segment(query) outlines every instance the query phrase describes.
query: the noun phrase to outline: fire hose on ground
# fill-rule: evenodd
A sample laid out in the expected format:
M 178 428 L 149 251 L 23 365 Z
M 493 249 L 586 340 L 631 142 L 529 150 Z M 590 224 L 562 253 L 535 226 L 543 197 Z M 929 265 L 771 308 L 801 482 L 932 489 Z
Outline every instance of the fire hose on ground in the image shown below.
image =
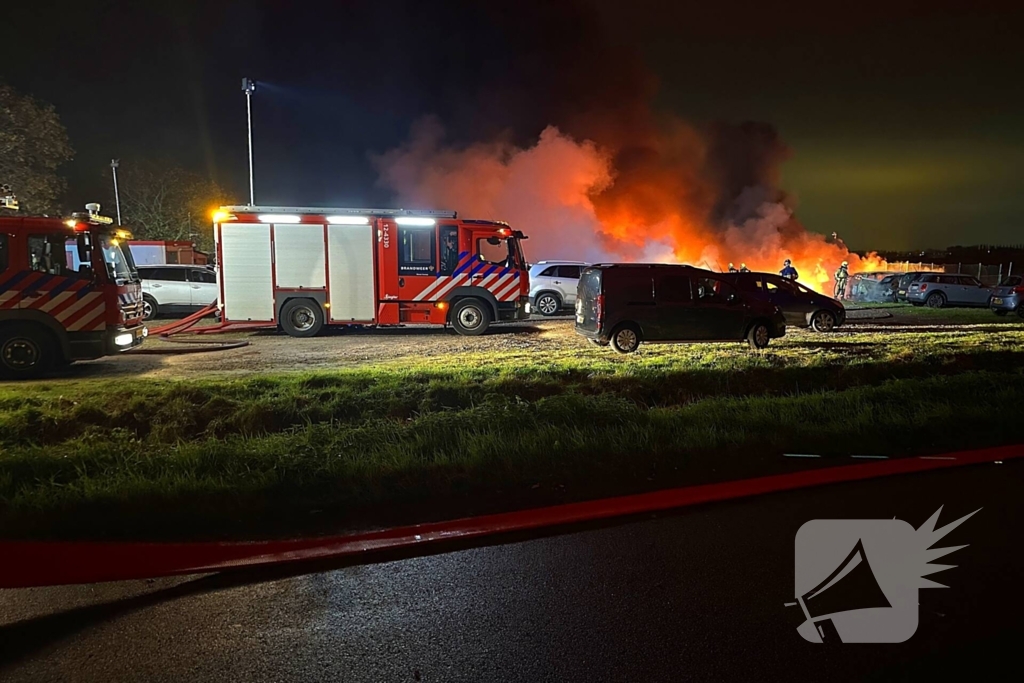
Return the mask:
M 243 340 L 224 342 L 212 340 L 195 340 L 173 339 L 172 336 L 186 333 L 193 334 L 203 334 L 233 331 L 234 326 L 220 322 L 215 325 L 192 329 L 205 317 L 216 312 L 217 304 L 212 304 L 184 318 L 159 327 L 149 329 L 149 337 L 157 336 L 161 341 L 184 346 L 180 349 L 143 347 L 127 352 L 132 354 L 155 355 L 194 353 L 200 353 L 241 348 L 249 345 L 248 341 Z M 244 330 L 244 325 L 239 327 Z

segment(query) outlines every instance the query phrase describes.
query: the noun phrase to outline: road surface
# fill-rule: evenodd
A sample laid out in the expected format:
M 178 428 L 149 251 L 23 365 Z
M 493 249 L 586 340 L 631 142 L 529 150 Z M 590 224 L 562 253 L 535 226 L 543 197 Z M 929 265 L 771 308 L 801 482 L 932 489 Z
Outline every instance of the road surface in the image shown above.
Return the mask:
M 893 679 L 937 680 L 957 675 L 983 680 L 1018 665 L 1024 573 L 1020 528 L 1024 528 L 1024 462 L 1017 461 L 817 488 L 689 509 L 677 514 L 577 530 L 567 534 L 287 578 L 223 576 L 0 592 L 0 679 L 7 681 L 530 681 L 832 680 Z M 959 566 L 930 577 L 950 588 L 921 590 L 918 632 L 906 643 L 882 645 L 810 644 L 795 631 L 803 618 L 794 601 L 794 535 L 803 523 L 813 518 L 899 518 L 917 527 L 944 504 L 938 527 L 981 507 L 980 511 L 937 545 L 970 545 L 939 561 Z

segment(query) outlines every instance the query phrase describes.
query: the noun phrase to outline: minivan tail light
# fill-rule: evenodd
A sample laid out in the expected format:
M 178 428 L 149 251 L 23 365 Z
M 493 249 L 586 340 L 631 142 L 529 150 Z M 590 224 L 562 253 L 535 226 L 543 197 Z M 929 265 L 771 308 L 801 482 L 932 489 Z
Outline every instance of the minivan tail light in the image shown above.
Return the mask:
M 595 312 L 596 326 L 599 330 L 603 322 L 604 294 L 598 294 L 595 299 Z

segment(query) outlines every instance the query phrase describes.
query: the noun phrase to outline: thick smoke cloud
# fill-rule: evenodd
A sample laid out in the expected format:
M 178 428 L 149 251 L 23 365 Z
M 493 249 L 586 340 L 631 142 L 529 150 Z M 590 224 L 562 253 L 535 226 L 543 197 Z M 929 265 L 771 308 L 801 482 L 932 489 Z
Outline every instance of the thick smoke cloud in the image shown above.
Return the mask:
M 400 205 L 453 208 L 468 216 L 506 220 L 531 236 L 525 247 L 530 259 L 647 260 L 690 263 L 718 270 L 741 262 L 756 270 L 778 271 L 784 258 L 792 258 L 806 283 L 824 287 L 841 260 L 850 260 L 853 272 L 867 266 L 839 244 L 807 231 L 795 217 L 795 207 L 780 185 L 780 166 L 792 154 L 771 124 L 754 122 L 697 126 L 653 108 L 656 79 L 644 70 L 637 55 L 601 39 L 603 29 L 592 11 L 563 12 L 557 16 L 567 28 L 554 43 L 538 42 L 534 78 L 517 93 L 506 86 L 485 89 L 485 102 L 523 102 L 514 118 L 544 117 L 534 137 L 522 135 L 522 126 L 510 125 L 481 143 L 449 140 L 440 121 L 429 119 L 416 124 L 407 143 L 373 158 L 383 187 L 390 189 Z

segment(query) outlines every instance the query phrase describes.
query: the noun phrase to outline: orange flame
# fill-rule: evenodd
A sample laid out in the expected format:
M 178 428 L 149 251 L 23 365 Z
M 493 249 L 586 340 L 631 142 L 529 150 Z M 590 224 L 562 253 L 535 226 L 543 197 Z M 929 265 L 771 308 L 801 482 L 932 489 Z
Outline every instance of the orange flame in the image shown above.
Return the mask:
M 504 143 L 479 144 L 457 149 L 441 146 L 443 133 L 435 121 L 419 123 L 409 143 L 375 158 L 381 185 L 394 190 L 401 205 L 456 207 L 462 216 L 505 219 L 531 237 L 525 245 L 530 260 L 557 259 L 680 262 L 721 271 L 744 264 L 753 271 L 778 272 L 789 258 L 806 286 L 831 295 L 834 272 L 847 260 L 850 273 L 885 270 L 888 264 L 874 253 L 862 257 L 849 251 L 843 243 L 806 230 L 795 217 L 784 193 L 773 187 L 775 170 L 770 168 L 734 198 L 712 170 L 710 142 L 694 129 L 677 120 L 665 133 L 641 135 L 642 143 L 602 146 L 590 141 L 580 142 L 552 127 L 545 128 L 535 146 L 520 148 Z

